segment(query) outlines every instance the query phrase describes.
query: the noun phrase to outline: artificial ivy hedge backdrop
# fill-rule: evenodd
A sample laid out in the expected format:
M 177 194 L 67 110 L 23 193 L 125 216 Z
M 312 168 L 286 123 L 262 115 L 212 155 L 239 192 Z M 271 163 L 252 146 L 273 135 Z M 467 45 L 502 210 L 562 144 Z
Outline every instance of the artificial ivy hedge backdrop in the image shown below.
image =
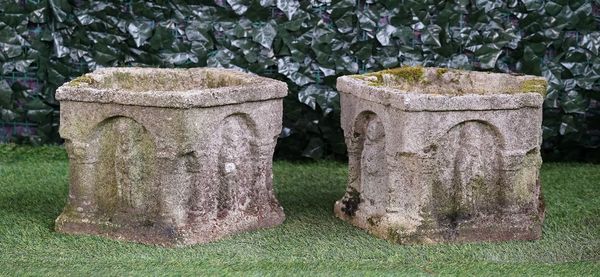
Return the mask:
M 53 96 L 56 88 L 72 78 L 101 66 L 232 67 L 287 81 L 292 92 L 285 100 L 284 127 L 277 152 L 278 157 L 306 157 L 345 156 L 345 148 L 339 122 L 339 97 L 334 85 L 337 76 L 406 65 L 419 65 L 544 75 L 550 83 L 545 104 L 543 133 L 545 158 L 599 160 L 600 130 L 599 100 L 600 96 L 600 1 L 535 0 L 531 1 L 473 1 L 333 0 L 327 1 L 269 0 L 160 1 L 0 0 L 0 140 L 33 143 L 60 142 L 57 134 L 59 107 Z

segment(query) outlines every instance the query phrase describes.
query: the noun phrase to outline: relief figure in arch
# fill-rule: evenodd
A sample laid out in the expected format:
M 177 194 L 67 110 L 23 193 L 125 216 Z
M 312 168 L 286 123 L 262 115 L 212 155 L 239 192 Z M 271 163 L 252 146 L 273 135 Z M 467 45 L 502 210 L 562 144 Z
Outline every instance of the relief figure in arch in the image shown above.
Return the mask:
M 446 184 L 447 193 L 451 199 L 450 203 L 456 214 L 467 218 L 494 208 L 501 201 L 498 189 L 498 173 L 499 167 L 498 144 L 496 134 L 490 126 L 481 122 L 469 121 L 460 124 L 452 128 L 445 136 L 442 141 L 442 150 L 437 154 L 440 165 L 441 184 Z
M 252 207 L 251 199 L 255 192 L 254 183 L 254 167 L 252 155 L 252 138 L 251 133 L 243 117 L 237 116 L 230 116 L 224 120 L 221 130 L 221 146 L 218 157 L 219 188 L 218 189 L 218 217 L 225 217 L 233 209 L 247 211 Z
M 387 167 L 385 149 L 385 134 L 383 124 L 376 117 L 367 122 L 365 138 L 361 158 L 361 196 L 368 206 L 370 206 L 381 212 L 385 212 L 386 200 L 388 198 L 387 173 Z

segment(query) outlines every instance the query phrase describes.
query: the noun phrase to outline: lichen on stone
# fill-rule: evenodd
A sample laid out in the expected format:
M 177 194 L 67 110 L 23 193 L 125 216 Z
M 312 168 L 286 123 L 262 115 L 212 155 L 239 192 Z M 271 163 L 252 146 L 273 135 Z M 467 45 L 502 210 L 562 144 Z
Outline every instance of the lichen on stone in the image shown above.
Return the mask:
M 528 79 L 530 80 L 526 80 L 521 83 L 521 91 L 524 92 L 529 92 L 538 93 L 544 95 L 546 94 L 547 88 L 547 83 L 545 80 L 539 79 Z
M 89 75 L 87 74 L 85 75 L 83 75 L 72 80 L 67 84 L 70 86 L 78 87 L 83 86 L 93 86 L 91 87 L 98 85 L 98 81 L 97 81 Z
M 430 85 L 434 80 L 429 76 L 427 76 L 426 68 L 419 66 L 403 66 L 405 67 L 393 68 L 369 73 L 361 75 L 354 75 L 353 77 L 367 82 L 369 86 L 376 87 L 380 87 L 384 86 L 389 87 L 397 87 L 401 89 L 407 89 L 413 87 L 424 87 Z M 437 69 L 441 71 L 437 79 L 445 73 L 448 69 Z
M 209 71 L 171 70 L 158 73 L 152 72 L 138 72 L 116 71 L 106 75 L 101 79 L 100 87 L 126 90 L 139 92 L 144 91 L 187 91 L 195 89 L 204 89 L 217 88 L 244 84 L 246 81 L 238 76 L 225 72 L 214 73 Z
M 387 239 L 395 243 L 401 244 L 405 243 L 404 239 L 405 235 L 405 230 L 402 226 L 398 226 L 396 227 L 389 227 L 387 231 Z
M 371 216 L 367 218 L 367 222 L 371 227 L 376 226 L 380 223 L 381 219 L 381 216 Z
M 148 74 L 138 73 L 134 74 L 127 72 L 116 71 L 103 80 L 103 86 L 108 87 L 113 86 L 117 86 L 117 88 L 135 91 L 158 90 L 171 90 L 180 88 L 180 87 L 187 82 L 181 82 L 184 77 L 183 74 L 179 74 L 167 72 L 156 74 Z
M 419 66 L 412 67 L 408 66 L 406 67 L 402 67 L 390 69 L 386 69 L 378 72 L 368 73 L 367 76 L 374 76 L 378 80 L 371 85 L 384 85 L 384 76 L 387 75 L 393 76 L 396 80 L 400 81 L 404 81 L 410 83 L 415 83 L 423 80 L 424 74 L 424 68 Z
M 405 227 L 401 225 L 391 225 L 387 230 L 386 239 L 394 243 L 403 244 L 426 243 L 425 238 L 423 234 L 418 230 L 410 231 Z
M 436 71 L 437 77 L 439 78 L 449 71 L 449 69 L 445 68 L 438 68 Z
M 494 94 L 512 94 L 533 92 L 542 94 L 543 95 L 546 89 L 546 82 L 542 78 L 522 77 L 499 73 L 468 71 L 455 69 L 414 66 L 407 66 L 397 68 L 389 69 L 368 73 L 361 75 L 353 75 L 353 78 L 361 80 L 371 87 L 388 87 L 400 90 L 405 93 L 414 93 L 457 96 L 469 94 L 487 95 Z

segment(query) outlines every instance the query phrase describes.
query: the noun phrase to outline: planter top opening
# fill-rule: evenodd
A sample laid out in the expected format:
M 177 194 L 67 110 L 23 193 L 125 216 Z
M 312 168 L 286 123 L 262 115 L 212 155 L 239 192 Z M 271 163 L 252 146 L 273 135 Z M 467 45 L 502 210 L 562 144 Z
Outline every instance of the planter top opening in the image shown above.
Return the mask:
M 337 89 L 342 92 L 362 99 L 408 111 L 436 111 L 493 110 L 516 109 L 528 107 L 536 108 L 542 105 L 547 84 L 544 78 L 535 76 L 457 70 L 457 69 L 418 67 L 405 67 L 390 69 L 359 75 L 343 76 L 337 79 Z
M 60 101 L 74 101 L 146 106 L 184 108 L 217 106 L 281 98 L 287 94 L 287 85 L 282 82 L 252 74 L 228 69 L 208 68 L 174 69 L 142 68 L 128 67 L 130 68 L 102 68 L 74 79 L 60 87 L 56 94 L 56 99 Z
M 547 85 L 545 79 L 541 77 L 524 75 L 518 75 L 484 72 L 466 71 L 454 69 L 427 67 L 420 67 L 403 67 L 385 70 L 361 75 L 354 75 L 350 77 L 366 83 L 367 85 L 375 87 L 383 87 L 396 89 L 402 93 L 410 93 L 433 94 L 455 96 L 470 94 L 486 95 L 497 94 L 536 93 L 545 94 Z

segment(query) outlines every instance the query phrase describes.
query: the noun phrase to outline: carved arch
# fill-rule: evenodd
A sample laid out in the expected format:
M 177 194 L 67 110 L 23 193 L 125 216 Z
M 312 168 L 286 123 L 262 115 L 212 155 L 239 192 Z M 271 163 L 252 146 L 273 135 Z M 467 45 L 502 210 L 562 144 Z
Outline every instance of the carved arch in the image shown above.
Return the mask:
M 88 172 L 87 176 L 93 184 L 94 201 L 96 202 L 97 212 L 111 221 L 119 221 L 119 217 L 140 214 L 139 220 L 143 221 L 158 213 L 157 185 L 154 177 L 156 162 L 156 148 L 153 138 L 144 126 L 132 118 L 121 116 L 116 116 L 105 119 L 94 127 L 88 137 L 86 153 L 88 160 L 95 161 L 94 172 Z
M 208 135 L 202 151 L 198 153 L 191 153 L 196 159 L 204 162 L 197 165 L 200 169 L 191 171 L 193 178 L 190 196 L 188 202 L 189 210 L 194 214 L 189 216 L 194 221 L 201 221 L 216 217 L 221 218 L 228 217 L 234 211 L 248 214 L 256 211 L 258 207 L 255 202 L 259 196 L 257 185 L 259 170 L 257 170 L 259 155 L 259 143 L 257 134 L 256 125 L 249 115 L 242 113 L 233 113 L 225 117 L 215 125 L 213 132 Z
M 470 120 L 461 122 L 448 129 L 445 134 L 437 140 L 435 154 L 436 172 L 432 189 L 433 197 L 436 202 L 436 208 L 439 220 L 449 224 L 454 224 L 458 221 L 465 220 L 482 214 L 493 213 L 505 203 L 504 191 L 502 187 L 502 159 L 501 155 L 504 143 L 502 137 L 497 128 L 484 121 Z
M 389 186 L 388 181 L 389 171 L 386 153 L 386 134 L 384 124 L 378 115 L 371 111 L 362 111 L 356 118 L 353 125 L 353 135 L 351 139 L 353 146 L 350 163 L 354 170 L 350 170 L 350 185 L 360 194 L 360 202 L 367 207 L 373 212 L 384 212 L 389 203 Z
M 462 125 L 469 123 L 478 123 L 487 126 L 493 133 L 495 137 L 496 144 L 502 148 L 500 149 L 505 149 L 506 142 L 501 130 L 496 126 L 490 122 L 484 120 L 474 119 L 472 120 L 468 120 L 462 121 L 453 125 L 449 128 L 442 132 L 440 137 L 437 139 L 439 140 L 443 138 L 443 136 L 447 135 L 451 130 L 461 126 Z

